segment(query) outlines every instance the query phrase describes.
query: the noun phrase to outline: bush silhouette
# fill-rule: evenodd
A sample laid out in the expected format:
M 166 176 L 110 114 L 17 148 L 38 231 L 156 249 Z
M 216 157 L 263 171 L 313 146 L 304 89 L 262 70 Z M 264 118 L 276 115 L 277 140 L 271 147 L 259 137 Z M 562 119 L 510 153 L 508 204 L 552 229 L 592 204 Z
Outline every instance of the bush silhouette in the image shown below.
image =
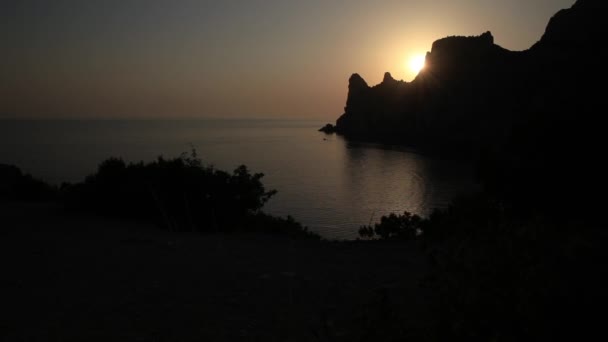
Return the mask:
M 18 167 L 10 165 L 0 164 L 0 198 L 23 201 L 49 201 L 57 198 L 57 189 L 41 180 L 35 178 L 28 174 L 24 174 Z
M 154 222 L 166 229 L 174 231 L 226 232 L 235 231 L 246 231 L 282 234 L 298 238 L 309 238 L 320 239 L 319 235 L 310 231 L 291 217 L 284 218 L 276 217 L 261 212 L 262 207 L 277 191 L 265 189 L 261 179 L 265 176 L 261 173 L 251 173 L 245 165 L 238 166 L 231 174 L 203 164 L 193 149 L 189 155 L 184 153 L 178 157 L 168 159 L 160 157 L 151 162 L 127 163 L 119 158 L 108 158 L 100 163 L 96 172 L 86 177 L 83 182 L 73 184 L 63 183 L 59 189 L 22 172 L 16 166 L 0 164 L 0 199 L 34 201 L 59 201 L 72 209 L 88 211 L 103 215 Z
M 600 316 L 593 314 L 603 308 L 607 298 L 603 284 L 603 264 L 607 258 L 605 233 L 602 226 L 588 226 L 566 222 L 555 224 L 562 217 L 522 216 L 517 207 L 483 193 L 457 199 L 448 208 L 436 211 L 428 218 L 420 218 L 408 213 L 401 215 L 392 214 L 384 217 L 374 226 L 363 226 L 358 233 L 363 237 L 384 240 L 400 240 L 417 239 L 428 259 L 430 268 L 427 276 L 421 285 L 432 294 L 429 306 L 433 307 L 432 340 L 489 340 L 506 341 L 527 339 L 552 340 L 568 336 L 575 340 L 587 335 L 591 336 L 603 327 Z
M 406 211 L 401 215 L 397 215 L 393 213 L 387 216 L 382 216 L 380 224 L 375 224 L 373 228 L 370 226 L 362 226 L 359 230 L 359 236 L 366 238 L 375 238 L 377 237 L 384 240 L 394 239 L 407 240 L 413 239 L 417 236 L 422 233 L 422 231 L 424 220 L 417 215 L 412 214 Z
M 204 166 L 194 150 L 190 156 L 183 154 L 179 157 L 170 159 L 160 157 L 153 162 L 125 163 L 122 159 L 114 158 L 107 159 L 100 164 L 96 173 L 87 177 L 83 183 L 66 186 L 65 191 L 66 200 L 73 206 L 92 210 L 104 214 L 137 218 L 157 221 L 170 230 L 191 231 L 227 231 L 245 228 L 245 221 L 260 210 L 263 206 L 277 191 L 266 190 L 261 181 L 263 174 L 259 173 L 252 174 L 243 164 L 230 173 L 216 169 L 211 166 Z

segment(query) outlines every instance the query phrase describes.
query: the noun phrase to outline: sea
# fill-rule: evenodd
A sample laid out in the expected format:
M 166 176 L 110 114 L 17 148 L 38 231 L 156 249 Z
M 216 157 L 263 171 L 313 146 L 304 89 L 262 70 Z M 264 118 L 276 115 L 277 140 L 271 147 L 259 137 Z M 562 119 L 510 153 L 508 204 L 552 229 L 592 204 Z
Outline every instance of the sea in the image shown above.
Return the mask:
M 262 180 L 267 188 L 279 191 L 263 208 L 264 212 L 285 217 L 289 215 L 327 239 L 346 240 L 357 239 L 359 227 L 378 222 L 383 215 L 408 211 L 426 217 L 436 208 L 445 208 L 454 197 L 477 190 L 472 166 L 465 162 L 434 158 L 405 147 L 353 142 L 336 135 L 327 135 L 317 130 L 327 122 L 315 120 L 217 120 L 0 120 L 0 163 L 16 165 L 24 171 L 53 184 L 82 181 L 86 176 L 94 172 L 101 161 L 110 157 L 119 157 L 127 161 L 151 161 L 159 156 L 175 157 L 194 148 L 204 163 L 229 171 L 243 164 L 253 172 L 265 174 Z

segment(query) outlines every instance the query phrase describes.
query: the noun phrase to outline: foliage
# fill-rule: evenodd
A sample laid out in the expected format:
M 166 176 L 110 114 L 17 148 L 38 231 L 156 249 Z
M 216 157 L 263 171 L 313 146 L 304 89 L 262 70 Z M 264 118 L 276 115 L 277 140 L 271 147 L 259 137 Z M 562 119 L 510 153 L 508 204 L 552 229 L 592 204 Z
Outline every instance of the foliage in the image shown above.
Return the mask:
M 424 220 L 417 215 L 412 214 L 406 211 L 401 215 L 396 215 L 392 213 L 388 216 L 383 216 L 380 223 L 373 226 L 362 226 L 359 230 L 359 236 L 366 238 L 373 238 L 378 237 L 384 240 L 392 239 L 409 240 L 413 239 L 422 232 Z
M 119 158 L 110 158 L 101 162 L 96 173 L 89 175 L 82 183 L 70 184 L 64 183 L 59 189 L 22 172 L 14 166 L 0 164 L 0 199 L 36 201 L 47 200 L 60 200 L 72 209 L 91 211 L 100 214 L 155 222 L 167 229 L 174 231 L 196 231 L 211 232 L 252 231 L 287 235 L 292 237 L 320 239 L 320 236 L 310 231 L 291 217 L 283 218 L 271 216 L 261 212 L 262 207 L 277 191 L 265 189 L 261 179 L 265 176 L 261 173 L 252 173 L 243 164 L 230 173 L 203 164 L 194 150 L 189 154 L 184 153 L 176 158 L 167 159 L 160 157 L 151 162 L 127 163 Z
M 277 191 L 267 191 L 261 181 L 263 173 L 250 173 L 246 166 L 239 166 L 231 174 L 202 164 L 194 150 L 190 156 L 183 154 L 179 157 L 171 159 L 160 157 L 153 162 L 125 163 L 122 159 L 110 158 L 101 163 L 96 173 L 87 177 L 84 182 L 65 187 L 65 199 L 73 206 L 89 209 L 105 214 L 155 220 L 170 230 L 191 231 L 229 231 L 245 228 L 251 215 L 255 215 Z
M 23 201 L 47 201 L 56 199 L 57 195 L 57 189 L 41 180 L 35 178 L 28 174 L 23 174 L 21 170 L 15 166 L 0 164 L 0 198 Z
M 248 230 L 259 232 L 281 235 L 286 235 L 295 238 L 301 238 L 318 240 L 322 239 L 319 235 L 313 232 L 298 222 L 291 216 L 287 216 L 287 218 L 278 217 L 269 215 L 262 212 L 257 212 L 256 214 L 249 217 L 248 226 Z
M 601 308 L 595 301 L 605 296 L 603 289 L 598 285 L 602 277 L 598 272 L 605 257 L 601 241 L 603 235 L 593 230 L 558 229 L 551 222 L 542 218 L 521 220 L 505 214 L 499 210 L 486 209 L 477 215 L 484 219 L 476 219 L 469 211 L 471 203 L 467 201 L 466 205 L 456 206 L 431 218 L 430 223 L 437 230 L 442 229 L 447 231 L 440 235 L 425 234 L 427 249 L 433 268 L 426 284 L 436 294 L 438 301 L 436 316 L 438 320 L 436 331 L 440 334 L 439 339 L 508 341 L 535 338 L 543 340 L 556 339 L 571 334 L 580 338 L 583 330 L 588 333 L 594 319 L 591 313 Z
M 478 340 L 513 341 L 534 338 L 544 340 L 568 336 L 575 339 L 598 330 L 602 326 L 599 317 L 592 314 L 602 308 L 607 296 L 602 285 L 604 262 L 608 257 L 605 247 L 606 235 L 602 228 L 568 223 L 555 224 L 557 217 L 523 216 L 517 207 L 484 194 L 457 199 L 446 209 L 436 211 L 428 218 L 416 218 L 410 214 L 386 216 L 373 228 L 369 226 L 360 228 L 360 236 L 376 237 L 382 240 L 416 239 L 431 263 L 427 277 L 421 285 L 431 296 L 426 300 L 433 313 L 432 329 L 421 333 L 427 340 Z M 412 233 L 421 228 L 422 234 Z

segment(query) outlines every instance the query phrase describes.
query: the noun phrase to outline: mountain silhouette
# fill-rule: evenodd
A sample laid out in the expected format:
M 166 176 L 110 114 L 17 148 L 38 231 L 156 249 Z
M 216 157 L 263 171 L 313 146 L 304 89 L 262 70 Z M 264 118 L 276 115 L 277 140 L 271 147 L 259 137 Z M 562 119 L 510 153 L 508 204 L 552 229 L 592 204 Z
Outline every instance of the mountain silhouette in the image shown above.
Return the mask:
M 607 27 L 603 24 L 608 8 L 608 4 L 600 0 L 580 0 L 570 8 L 560 11 L 551 19 L 543 37 L 528 50 L 516 52 L 507 50 L 495 44 L 491 33 L 487 32 L 475 37 L 448 37 L 435 41 L 426 57 L 426 66 L 412 82 L 395 81 L 387 72 L 382 83 L 371 87 L 356 73 L 349 79 L 349 90 L 344 114 L 337 120 L 334 131 L 351 139 L 404 144 L 441 152 L 477 153 L 480 144 L 502 144 L 513 135 L 513 129 L 530 118 L 530 113 L 556 111 L 551 120 L 563 117 L 567 119 L 585 111 L 581 104 L 592 105 L 589 95 L 599 92 L 595 84 L 604 82 L 606 49 L 604 42 Z M 595 118 L 587 117 L 587 125 Z
M 449 37 L 435 41 L 426 57 L 426 66 L 412 82 L 395 81 L 387 72 L 382 83 L 371 87 L 357 74 L 351 75 L 345 111 L 333 127 L 326 127 L 325 131 L 343 135 L 348 139 L 407 145 L 433 154 L 470 158 L 477 162 L 479 178 L 487 191 L 524 211 L 531 210 L 555 213 L 555 217 L 569 216 L 573 220 L 578 215 L 608 221 L 600 216 L 608 202 L 605 195 L 608 190 L 608 169 L 603 162 L 606 144 L 605 85 L 608 76 L 606 71 L 608 26 L 604 24 L 608 14 L 608 2 L 600 0 L 579 0 L 571 8 L 562 10 L 552 17 L 542 38 L 528 50 L 516 52 L 507 50 L 495 44 L 492 34 L 487 32 L 475 37 Z

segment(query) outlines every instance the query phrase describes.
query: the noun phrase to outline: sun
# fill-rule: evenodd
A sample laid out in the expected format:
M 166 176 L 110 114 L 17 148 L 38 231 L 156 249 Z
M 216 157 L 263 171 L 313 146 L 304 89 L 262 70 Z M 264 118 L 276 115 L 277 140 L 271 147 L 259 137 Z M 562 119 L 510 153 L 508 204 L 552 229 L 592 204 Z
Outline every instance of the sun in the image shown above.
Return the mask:
M 416 74 L 418 74 L 425 66 L 425 55 L 416 55 L 411 57 L 408 64 L 409 66 L 410 71 Z

